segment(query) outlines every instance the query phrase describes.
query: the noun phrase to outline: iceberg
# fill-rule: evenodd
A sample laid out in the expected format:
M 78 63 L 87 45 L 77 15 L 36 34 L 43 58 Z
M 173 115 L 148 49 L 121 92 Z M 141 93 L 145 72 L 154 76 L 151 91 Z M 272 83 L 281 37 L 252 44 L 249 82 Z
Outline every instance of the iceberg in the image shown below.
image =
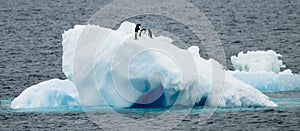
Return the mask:
M 286 67 L 281 60 L 278 59 L 283 56 L 279 54 L 272 50 L 267 51 L 249 51 L 246 53 L 241 52 L 236 56 L 232 56 L 231 59 L 235 71 L 227 71 L 237 78 L 263 92 L 269 92 L 292 91 L 300 91 L 300 78 L 299 74 L 293 74 L 290 69 L 286 69 L 282 71 L 279 70 Z
M 268 97 L 252 86 L 238 79 L 230 72 L 224 70 L 222 65 L 213 59 L 204 60 L 199 54 L 199 49 L 196 45 L 186 49 L 181 49 L 173 45 L 171 39 L 163 36 L 151 38 L 146 35 L 142 35 L 138 40 L 134 40 L 134 31 L 135 23 L 123 22 L 120 27 L 116 30 L 101 27 L 94 25 L 77 25 L 63 34 L 63 43 L 62 69 L 68 80 L 62 80 L 54 79 L 29 87 L 12 101 L 11 108 L 15 109 L 22 108 L 45 107 L 54 107 L 67 105 L 72 106 L 76 105 L 87 106 L 135 107 L 159 107 L 182 106 L 192 106 L 196 105 L 212 107 L 237 107 L 268 106 L 273 107 L 278 105 L 273 102 Z

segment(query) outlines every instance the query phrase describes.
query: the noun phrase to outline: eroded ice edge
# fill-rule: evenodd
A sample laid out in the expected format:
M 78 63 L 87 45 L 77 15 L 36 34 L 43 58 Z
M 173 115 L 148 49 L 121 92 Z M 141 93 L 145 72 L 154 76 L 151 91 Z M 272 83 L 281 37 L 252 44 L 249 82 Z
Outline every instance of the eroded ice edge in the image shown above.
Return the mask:
M 101 106 L 124 107 L 134 107 L 138 106 L 151 107 L 167 107 L 175 104 L 179 106 L 200 105 L 223 107 L 241 107 L 264 106 L 273 107 L 278 105 L 261 92 L 294 91 L 299 89 L 299 75 L 293 74 L 288 70 L 280 73 L 280 69 L 284 66 L 278 58 L 280 56 L 273 51 L 261 51 L 241 53 L 231 58 L 236 71 L 225 71 L 221 65 L 213 59 L 204 60 L 199 54 L 199 48 L 196 46 L 191 46 L 187 50 L 178 48 L 172 44 L 172 39 L 165 37 L 156 37 L 152 39 L 145 35 L 137 40 L 133 40 L 135 23 L 123 22 L 117 31 L 93 25 L 77 25 L 63 34 L 63 45 L 62 70 L 68 79 L 64 80 L 54 79 L 43 82 L 28 88 L 12 101 L 10 107 L 14 109 L 69 106 Z M 90 69 L 73 67 L 74 63 L 84 63 L 92 55 L 86 52 L 87 45 L 95 45 L 99 44 L 99 35 L 106 35 L 101 41 L 101 47 L 97 49 L 94 62 L 95 66 Z M 214 85 L 216 74 L 225 74 L 220 80 L 222 85 Z M 91 72 L 95 79 L 96 87 L 91 86 L 90 76 Z M 187 63 L 192 59 L 196 68 L 191 68 Z M 164 51 L 177 54 L 172 56 L 164 54 Z M 131 56 L 141 50 L 146 50 L 133 57 Z M 140 93 L 133 92 L 126 88 L 133 88 Z M 186 71 L 185 78 L 182 78 L 182 70 Z M 149 48 L 152 47 L 160 50 L 153 50 Z M 76 88 L 74 82 L 79 84 Z M 177 68 L 180 63 L 181 69 Z M 115 86 L 125 85 L 120 87 Z

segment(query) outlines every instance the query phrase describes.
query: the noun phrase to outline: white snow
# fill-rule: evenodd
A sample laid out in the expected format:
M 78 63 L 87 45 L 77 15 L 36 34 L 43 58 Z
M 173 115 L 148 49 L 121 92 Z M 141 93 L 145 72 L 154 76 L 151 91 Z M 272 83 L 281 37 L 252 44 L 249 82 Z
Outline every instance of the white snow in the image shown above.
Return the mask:
M 240 52 L 237 56 L 233 56 L 231 57 L 231 61 L 233 65 L 233 67 L 237 70 L 248 72 L 271 72 L 278 73 L 280 72 L 280 68 L 284 68 L 285 66 L 282 61 L 277 58 L 283 57 L 281 55 L 272 50 L 267 50 L 269 51 L 247 51 L 247 53 Z
M 28 88 L 19 96 L 13 100 L 11 108 L 53 107 L 67 105 L 71 106 L 80 104 L 85 106 L 94 105 L 106 105 L 118 107 L 131 107 L 137 104 L 141 104 L 145 106 L 160 106 L 158 107 L 177 105 L 186 106 L 190 106 L 200 102 L 202 98 L 207 98 L 206 105 L 210 106 L 227 107 L 270 106 L 278 106 L 265 95 L 253 87 L 232 76 L 232 73 L 225 71 L 219 63 L 213 59 L 206 60 L 199 56 L 199 49 L 196 45 L 191 47 L 186 50 L 178 48 L 172 44 L 170 38 L 163 37 L 159 37 L 152 39 L 146 36 L 141 37 L 137 40 L 133 40 L 134 36 L 134 28 L 135 24 L 128 22 L 123 22 L 118 30 L 113 30 L 93 25 L 81 25 L 67 31 L 63 35 L 63 62 L 62 69 L 69 80 L 59 80 L 55 79 L 38 84 Z M 99 38 L 103 38 L 100 43 Z M 92 51 L 96 51 L 94 55 Z M 98 47 L 99 43 L 102 46 Z

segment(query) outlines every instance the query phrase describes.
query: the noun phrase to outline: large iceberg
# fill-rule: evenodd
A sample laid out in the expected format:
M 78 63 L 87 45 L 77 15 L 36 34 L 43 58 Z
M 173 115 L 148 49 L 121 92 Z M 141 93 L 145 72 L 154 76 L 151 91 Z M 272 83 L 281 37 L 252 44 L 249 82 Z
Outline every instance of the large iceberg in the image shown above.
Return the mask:
M 126 107 L 168 107 L 176 105 L 181 106 L 185 106 L 204 105 L 212 107 L 234 107 L 265 106 L 277 106 L 274 102 L 270 101 L 268 97 L 252 86 L 234 77 L 231 72 L 225 71 L 219 63 L 213 59 L 206 60 L 199 56 L 199 47 L 192 46 L 186 50 L 174 46 L 171 39 L 164 36 L 151 38 L 144 34 L 137 40 L 133 40 L 135 23 L 123 22 L 117 31 L 93 25 L 77 25 L 63 34 L 63 60 L 62 69 L 68 80 L 62 80 L 55 79 L 38 84 L 28 88 L 12 101 L 11 108 L 55 107 L 64 105 L 101 106 Z
M 227 71 L 235 77 L 263 92 L 268 92 L 289 91 L 300 91 L 300 76 L 297 74 L 293 74 L 290 69 L 285 69 L 284 71 L 280 71 L 281 69 L 286 67 L 280 59 L 283 56 L 279 54 L 272 50 L 266 51 L 249 51 L 246 53 L 241 52 L 236 56 L 232 56 L 231 59 L 235 71 Z

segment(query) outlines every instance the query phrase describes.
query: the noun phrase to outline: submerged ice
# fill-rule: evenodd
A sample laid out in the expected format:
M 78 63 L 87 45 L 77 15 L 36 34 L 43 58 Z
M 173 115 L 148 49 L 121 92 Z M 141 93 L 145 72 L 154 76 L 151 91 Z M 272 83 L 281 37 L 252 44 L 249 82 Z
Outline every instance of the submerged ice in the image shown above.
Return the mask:
M 271 106 L 277 106 L 274 102 L 270 101 L 269 98 L 254 87 L 236 78 L 237 75 L 223 69 L 222 65 L 213 59 L 205 60 L 199 54 L 199 47 L 192 46 L 186 50 L 174 46 L 170 38 L 162 37 L 156 37 L 152 39 L 145 35 L 134 41 L 134 28 L 135 24 L 128 22 L 123 22 L 117 31 L 93 25 L 78 25 L 63 34 L 63 60 L 62 69 L 68 80 L 63 80 L 53 79 L 30 87 L 24 91 L 16 98 L 12 101 L 11 108 L 57 107 L 66 105 L 71 106 L 77 105 L 90 106 L 136 107 L 166 107 L 175 105 L 182 106 L 205 105 L 209 106 L 228 107 Z

